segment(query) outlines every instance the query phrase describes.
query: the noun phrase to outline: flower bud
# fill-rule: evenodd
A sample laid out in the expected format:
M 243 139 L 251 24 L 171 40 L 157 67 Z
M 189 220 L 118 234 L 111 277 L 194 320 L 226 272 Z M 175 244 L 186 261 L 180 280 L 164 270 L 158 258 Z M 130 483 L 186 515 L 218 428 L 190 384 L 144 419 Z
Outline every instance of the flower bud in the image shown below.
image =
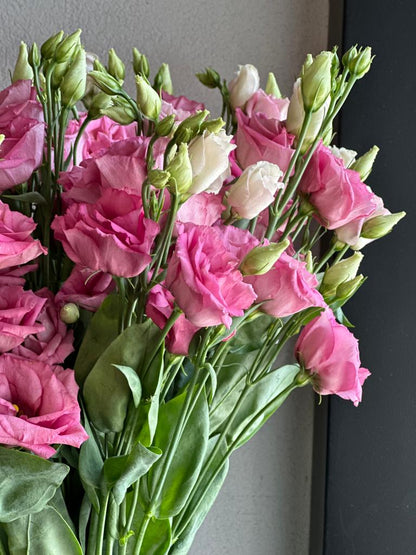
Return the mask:
M 41 55 L 43 59 L 48 60 L 53 58 L 57 47 L 62 40 L 65 31 L 61 31 L 51 37 L 44 42 L 41 47 Z
M 347 52 L 345 52 L 342 58 L 342 63 L 344 67 L 348 67 L 354 58 L 355 59 L 358 53 L 356 46 L 352 46 Z
M 278 243 L 272 243 L 264 246 L 260 245 L 252 249 L 243 259 L 240 265 L 240 270 L 243 275 L 262 275 L 271 270 L 273 266 L 290 244 L 290 240 L 286 239 Z
M 155 77 L 153 86 L 156 91 L 163 90 L 169 94 L 173 94 L 173 87 L 169 68 L 169 64 L 163 63 L 160 67 Z
M 341 284 L 336 288 L 335 297 L 336 297 L 338 306 L 344 304 L 354 295 L 364 282 L 367 279 L 361 274 L 354 278 Z
M 365 49 L 360 48 L 357 54 L 354 58 L 350 60 L 347 66 L 352 75 L 356 77 L 357 79 L 361 79 L 369 70 L 371 66 L 372 61 L 374 57 L 371 56 L 371 48 L 369 47 L 363 48 Z
M 204 121 L 201 126 L 201 132 L 205 131 L 206 130 L 207 132 L 216 134 L 219 133 L 224 126 L 225 122 L 222 118 L 218 118 L 213 120 L 208 121 Z
M 136 100 L 138 108 L 146 118 L 153 120 L 157 120 L 161 109 L 161 100 L 158 94 L 151 86 L 145 78 L 139 75 L 135 75 L 137 98 Z
M 39 67 L 40 65 L 40 54 L 39 49 L 36 43 L 33 43 L 29 51 L 28 60 L 32 67 Z
M 84 48 L 79 48 L 69 69 L 64 76 L 60 87 L 63 106 L 72 107 L 84 96 L 86 87 L 86 56 Z
M 166 169 L 174 181 L 176 186 L 169 190 L 173 193 L 186 194 L 190 188 L 192 183 L 192 168 L 186 143 L 181 143 L 175 155 L 168 165 Z
M 116 79 L 122 84 L 124 80 L 125 76 L 125 66 L 121 59 L 117 55 L 113 48 L 109 50 L 108 61 L 108 73 Z
M 60 317 L 61 321 L 67 324 L 72 324 L 76 322 L 79 318 L 80 316 L 79 309 L 77 305 L 73 303 L 67 303 L 61 308 L 60 313 Z
M 112 97 L 103 92 L 100 92 L 93 97 L 89 105 L 88 110 L 88 115 L 90 119 L 97 119 L 103 115 L 103 111 L 112 106 L 113 105 L 112 100 L 115 97 Z
M 155 128 L 155 134 L 159 137 L 164 137 L 170 135 L 173 129 L 175 121 L 175 116 L 174 114 L 170 114 L 157 123 L 156 127 Z
M 313 62 L 313 58 L 312 54 L 308 53 L 302 66 L 301 72 L 301 76 L 302 78 L 304 74 L 307 69 L 311 66 Z
M 268 75 L 268 78 L 265 90 L 266 93 L 278 99 L 282 98 L 282 95 L 278 86 L 275 76 L 271 71 Z
M 355 278 L 357 274 L 360 264 L 364 256 L 360 252 L 356 252 L 351 257 L 336 263 L 325 271 L 323 279 L 320 287 L 320 291 L 325 298 L 334 294 L 338 286 Z
M 92 71 L 90 68 L 90 72 L 93 71 L 97 71 L 106 74 L 108 74 L 108 72 L 104 65 L 102 64 L 98 58 L 94 58 L 92 62 Z
M 317 56 L 309 67 L 303 73 L 301 84 L 302 94 L 305 111 L 315 112 L 321 108 L 329 96 L 331 91 L 331 70 L 333 53 L 328 51 L 324 51 Z
M 59 63 L 71 60 L 80 45 L 80 40 L 81 30 L 79 29 L 63 39 L 58 45 L 55 51 L 55 60 Z
M 312 252 L 311 250 L 308 250 L 305 257 L 306 267 L 309 273 L 313 274 L 314 273 L 313 268 L 314 268 L 314 264 Z
M 171 176 L 170 172 L 165 170 L 153 169 L 148 172 L 147 181 L 154 187 L 158 189 L 162 189 L 167 186 L 169 180 Z
M 209 110 L 202 110 L 204 111 L 199 111 L 195 114 L 191 115 L 180 123 L 175 132 L 174 137 L 176 144 L 183 142 L 188 142 L 198 134 L 200 133 L 202 124 L 209 115 Z
M 368 239 L 377 239 L 382 237 L 391 232 L 393 228 L 406 214 L 404 211 L 397 213 L 384 215 L 380 215 L 373 218 L 371 218 L 364 222 L 361 232 L 361 237 Z
M 118 96 L 111 97 L 111 104 L 105 108 L 101 110 L 102 115 L 104 115 L 108 117 L 117 123 L 124 125 L 128 125 L 136 120 L 136 115 L 133 109 L 127 100 L 123 98 Z
M 116 79 L 106 72 L 99 71 L 95 69 L 88 74 L 92 78 L 94 82 L 100 90 L 109 95 L 113 95 L 117 94 L 121 91 L 121 87 L 119 83 Z M 94 63 L 94 67 L 96 67 L 97 59 Z
M 379 149 L 377 146 L 373 146 L 372 148 L 354 162 L 351 166 L 351 168 L 359 173 L 360 177 L 363 182 L 367 179 L 371 172 L 374 162 L 379 151 Z
M 12 84 L 19 80 L 32 80 L 33 76 L 33 71 L 31 67 L 28 62 L 28 56 L 27 45 L 23 42 L 21 42 L 19 50 L 19 54 L 14 70 L 12 78 Z
M 59 88 L 65 74 L 68 70 L 70 65 L 70 61 L 64 61 L 66 62 L 52 64 L 52 69 L 53 67 L 51 81 L 52 88 L 56 89 Z
M 239 66 L 239 70 L 236 77 L 229 83 L 230 101 L 231 105 L 234 109 L 238 107 L 243 108 L 249 99 L 259 88 L 260 83 L 258 71 L 255 66 L 248 64 L 243 66 Z
M 140 53 L 137 48 L 133 48 L 133 69 L 135 74 L 142 75 L 148 79 L 150 72 L 149 64 L 146 56 Z
M 196 76 L 201 83 L 209 88 L 213 89 L 221 86 L 221 79 L 219 74 L 214 69 L 210 68 L 206 68 L 205 73 L 197 73 Z
M 330 146 L 330 149 L 333 155 L 343 161 L 346 168 L 354 169 L 353 165 L 356 161 L 357 152 L 353 150 L 342 147 L 339 148 L 335 146 Z

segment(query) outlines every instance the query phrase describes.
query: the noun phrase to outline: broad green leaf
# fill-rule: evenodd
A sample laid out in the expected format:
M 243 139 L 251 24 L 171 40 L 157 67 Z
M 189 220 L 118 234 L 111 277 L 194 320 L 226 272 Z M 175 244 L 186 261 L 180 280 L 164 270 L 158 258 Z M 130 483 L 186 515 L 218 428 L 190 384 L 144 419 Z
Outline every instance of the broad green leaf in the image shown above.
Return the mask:
M 54 463 L 34 455 L 12 449 L 0 447 L 0 522 L 10 522 L 20 517 L 40 511 L 51 499 L 69 471 L 69 467 L 59 463 Z
M 169 518 L 177 514 L 183 506 L 197 478 L 205 453 L 208 441 L 209 424 L 207 403 L 204 393 L 201 393 L 192 412 L 189 417 L 185 426 L 166 478 L 155 513 L 156 518 Z M 151 496 L 154 492 L 160 478 L 164 459 L 166 455 L 185 401 L 186 391 L 160 407 L 158 425 L 153 443 L 165 454 L 151 468 L 148 474 L 148 488 Z
M 83 498 L 79 512 L 79 519 L 78 526 L 80 543 L 82 548 L 84 552 L 86 551 L 87 541 L 87 528 L 89 521 L 91 513 L 92 505 L 86 493 Z
M 119 370 L 123 374 L 126 379 L 130 389 L 132 396 L 134 405 L 137 409 L 141 399 L 142 389 L 140 379 L 135 371 L 130 367 L 121 365 L 113 364 L 113 366 Z
M 1 195 L 3 198 L 26 203 L 41 205 L 46 205 L 47 203 L 46 199 L 38 192 L 28 192 L 15 195 L 5 194 Z
M 106 488 L 112 491 L 114 497 L 117 504 L 120 504 L 123 500 L 129 487 L 148 471 L 151 466 L 158 460 L 161 455 L 161 451 L 155 452 L 138 443 L 128 455 L 107 458 L 105 462 L 103 475 Z
M 68 524 L 53 506 L 46 505 L 42 511 L 19 518 L 10 523 L 4 524 L 4 529 L 8 537 L 8 547 L 11 554 L 16 555 L 82 555 L 82 549 L 75 535 Z
M 96 512 L 98 512 L 100 503 L 99 501 L 100 495 L 101 480 L 103 465 L 103 459 L 98 446 L 96 442 L 90 426 L 88 420 L 86 420 L 84 426 L 89 436 L 89 439 L 81 445 L 79 459 L 79 466 L 78 466 L 80 478 L 87 495 Z
M 143 386 L 147 392 L 147 398 L 142 400 L 139 410 L 139 425 L 138 429 L 140 429 L 139 440 L 144 446 L 149 447 L 152 443 L 157 426 L 159 410 L 159 399 L 162 386 L 163 376 L 164 349 L 160 349 L 153 361 L 149 373 L 149 378 Z

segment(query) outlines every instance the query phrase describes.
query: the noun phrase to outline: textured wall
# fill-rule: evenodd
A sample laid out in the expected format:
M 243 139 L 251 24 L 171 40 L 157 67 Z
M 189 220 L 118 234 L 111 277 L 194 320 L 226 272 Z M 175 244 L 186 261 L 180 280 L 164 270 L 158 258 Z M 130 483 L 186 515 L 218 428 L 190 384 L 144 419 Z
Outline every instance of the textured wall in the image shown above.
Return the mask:
M 47 37 L 61 29 L 71 32 L 79 27 L 83 29 L 83 41 L 87 49 L 105 58 L 107 50 L 113 46 L 123 60 L 130 60 L 132 46 L 147 54 L 154 70 L 162 61 L 170 64 L 176 94 L 185 93 L 190 97 L 205 101 L 210 109 L 218 109 L 219 102 L 215 94 L 202 87 L 192 75 L 207 65 L 214 66 L 224 77 L 231 78 L 238 64 L 251 63 L 259 68 L 264 86 L 268 70 L 276 73 L 282 91 L 288 94 L 306 53 L 316 53 L 326 47 L 329 0 L 149 0 L 86 1 L 70 0 L 0 0 L 2 31 L 0 46 L 1 71 L 0 85 L 10 84 L 7 69 L 12 70 L 20 41 L 42 43 Z M 192 555 L 307 555 L 308 549 L 310 487 L 312 442 L 313 398 L 310 391 L 302 390 L 293 395 L 256 437 L 232 457 L 230 473 L 216 506 L 208 517 L 192 550 Z

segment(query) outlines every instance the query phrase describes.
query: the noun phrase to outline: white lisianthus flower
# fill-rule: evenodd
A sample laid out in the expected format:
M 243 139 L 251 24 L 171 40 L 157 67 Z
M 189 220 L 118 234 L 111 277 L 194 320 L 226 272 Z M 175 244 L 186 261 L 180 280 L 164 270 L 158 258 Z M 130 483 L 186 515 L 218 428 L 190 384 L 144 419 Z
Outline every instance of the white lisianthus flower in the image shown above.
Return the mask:
M 243 108 L 251 96 L 259 89 L 260 81 L 258 71 L 255 66 L 248 64 L 243 66 L 239 66 L 239 70 L 235 78 L 229 83 L 230 99 L 231 106 L 234 108 Z
M 339 148 L 336 146 L 330 146 L 329 148 L 334 156 L 342 160 L 343 160 L 345 167 L 348 168 L 355 162 L 357 154 L 357 152 L 353 150 L 344 148 L 344 147 Z
M 236 145 L 231 143 L 232 136 L 226 134 L 222 129 L 218 134 L 210 133 L 206 131 L 201 135 L 197 137 L 190 143 L 188 151 L 192 169 L 192 184 L 187 194 L 197 194 L 203 192 L 218 193 L 225 179 L 231 175 L 230 169 L 229 156 L 230 152 L 236 148 Z
M 283 175 L 282 170 L 275 164 L 264 161 L 260 161 L 245 169 L 236 182 L 231 186 L 227 195 L 227 202 L 231 207 L 234 213 L 242 218 L 251 219 L 258 215 L 273 202 L 276 191 L 284 186 L 280 180 Z

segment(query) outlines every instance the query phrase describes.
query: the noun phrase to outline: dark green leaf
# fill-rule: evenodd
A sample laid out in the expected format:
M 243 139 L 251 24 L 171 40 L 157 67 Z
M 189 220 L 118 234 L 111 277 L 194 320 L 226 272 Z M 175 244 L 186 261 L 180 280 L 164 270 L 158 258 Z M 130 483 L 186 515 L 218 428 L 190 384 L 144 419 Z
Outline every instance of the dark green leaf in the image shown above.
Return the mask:
M 83 443 L 80 449 L 79 464 L 79 473 L 83 486 L 90 501 L 97 512 L 99 511 L 100 501 L 99 503 L 101 480 L 103 465 L 103 459 L 98 445 L 97 444 L 88 421 L 86 419 L 84 426 L 89 436 L 89 439 Z
M 38 192 L 27 192 L 25 193 L 15 195 L 3 194 L 2 198 L 13 200 L 21 202 L 26 202 L 31 204 L 46 205 L 46 199 Z
M 114 364 L 112 365 L 119 370 L 123 374 L 127 381 L 133 398 L 133 402 L 135 407 L 137 408 L 139 404 L 141 399 L 142 389 L 141 385 L 140 380 L 136 372 L 131 367 Z

